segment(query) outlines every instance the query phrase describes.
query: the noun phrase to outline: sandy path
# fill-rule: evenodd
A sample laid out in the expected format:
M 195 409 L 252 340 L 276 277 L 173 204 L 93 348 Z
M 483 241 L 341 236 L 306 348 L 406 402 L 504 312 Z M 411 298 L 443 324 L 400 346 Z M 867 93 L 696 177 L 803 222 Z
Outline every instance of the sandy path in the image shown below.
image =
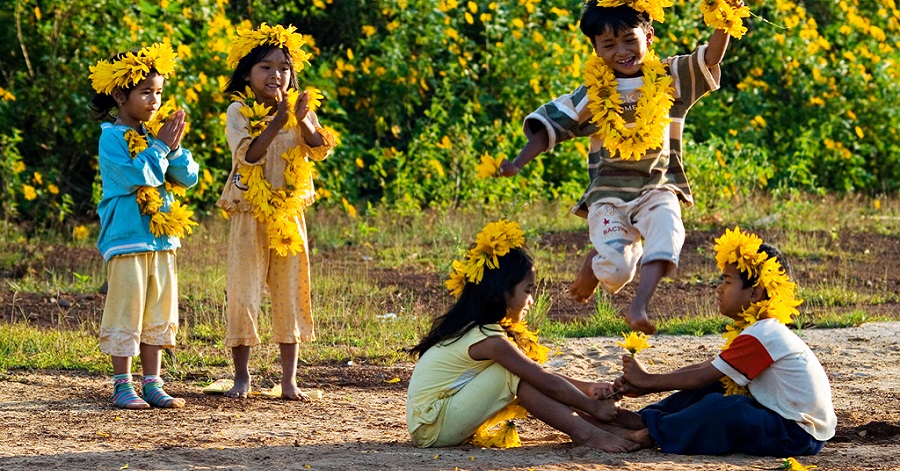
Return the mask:
M 491 470 L 601 470 L 772 469 L 781 463 L 777 459 L 733 455 L 720 457 L 667 455 L 650 449 L 627 455 L 615 455 L 572 446 L 564 435 L 532 419 L 519 422 L 524 448 L 509 450 L 482 449 L 470 446 L 442 449 L 418 449 L 409 444 L 404 415 L 405 385 L 412 365 L 394 368 L 357 367 L 386 380 L 396 376 L 403 381 L 365 388 L 321 383 L 309 385 L 325 389 L 325 398 L 307 404 L 289 403 L 262 397 L 237 402 L 200 394 L 196 384 L 171 382 L 168 389 L 187 398 L 188 408 L 176 411 L 120 411 L 107 406 L 108 384 L 106 378 L 84 375 L 14 372 L 0 379 L 0 470 L 117 470 L 382 469 L 436 470 L 470 469 Z M 822 470 L 900 469 L 900 323 L 894 321 L 838 330 L 810 329 L 801 332 L 829 373 L 839 419 L 838 434 L 818 456 L 801 458 L 803 464 L 815 464 Z M 580 378 L 612 379 L 618 370 L 621 351 L 613 337 L 568 340 L 547 363 L 552 369 Z M 667 370 L 706 358 L 718 352 L 720 337 L 659 336 L 652 339 L 653 348 L 640 353 L 651 369 Z M 634 409 L 657 397 L 623 401 L 622 405 Z

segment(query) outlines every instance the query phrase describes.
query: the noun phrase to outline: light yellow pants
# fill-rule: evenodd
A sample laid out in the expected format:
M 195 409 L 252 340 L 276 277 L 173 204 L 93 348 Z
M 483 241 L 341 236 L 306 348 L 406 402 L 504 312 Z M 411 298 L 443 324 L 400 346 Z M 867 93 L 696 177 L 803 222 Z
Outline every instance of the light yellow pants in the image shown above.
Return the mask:
M 174 251 L 159 251 L 115 256 L 107 264 L 108 293 L 100 326 L 100 351 L 113 356 L 129 357 L 138 356 L 140 343 L 170 348 L 174 346 L 178 327 L 177 272 L 176 255 Z
M 278 343 L 296 343 L 315 340 L 314 325 L 311 310 L 309 263 L 307 249 L 295 255 L 280 256 L 270 248 L 265 223 L 259 223 L 251 213 L 237 212 L 231 215 L 226 286 L 227 294 L 227 323 L 225 347 L 254 346 L 260 344 L 258 318 L 263 295 L 268 290 L 271 302 L 272 330 L 272 341 Z M 306 237 L 305 220 L 301 217 L 296 221 L 305 241 Z

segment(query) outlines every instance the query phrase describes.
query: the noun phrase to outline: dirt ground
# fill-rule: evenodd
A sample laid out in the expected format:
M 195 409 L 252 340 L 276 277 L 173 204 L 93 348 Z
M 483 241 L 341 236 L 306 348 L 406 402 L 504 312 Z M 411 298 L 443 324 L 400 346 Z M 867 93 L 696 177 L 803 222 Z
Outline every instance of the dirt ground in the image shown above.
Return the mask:
M 307 403 L 291 403 L 259 395 L 242 401 L 202 394 L 200 386 L 186 382 L 169 382 L 167 390 L 188 400 L 183 410 L 123 411 L 108 405 L 110 386 L 106 377 L 51 371 L 11 371 L 0 377 L 0 470 L 247 470 L 251 469 L 566 470 L 676 470 L 697 469 L 720 470 L 776 469 L 782 462 L 775 458 L 742 456 L 674 456 L 650 449 L 620 456 L 572 446 L 566 436 L 533 419 L 517 421 L 524 448 L 505 450 L 483 449 L 469 445 L 443 449 L 419 449 L 410 444 L 405 424 L 405 391 L 413 364 L 389 366 L 301 366 L 298 378 L 302 388 L 324 390 L 323 398 Z M 842 329 L 826 329 L 806 324 L 801 332 L 829 373 L 839 422 L 837 434 L 817 457 L 799 457 L 800 462 L 826 470 L 900 470 L 900 321 L 900 308 L 896 302 L 863 306 L 850 303 L 837 309 L 887 316 L 895 320 Z M 795 259 L 794 272 L 800 285 L 815 279 L 837 279 L 843 287 L 863 295 L 894 294 L 900 291 L 900 238 L 870 234 L 806 235 L 823 241 L 834 256 Z M 0 322 L 22 321 L 61 328 L 97 312 L 103 301 L 103 295 L 57 293 L 52 296 L 15 293 L 0 279 Z M 689 311 L 710 295 L 711 283 L 694 280 L 693 273 L 711 261 L 712 240 L 717 233 L 692 232 L 688 235 L 678 276 L 657 290 L 655 316 L 675 316 Z M 571 339 L 556 345 L 547 368 L 583 379 L 610 380 L 616 376 L 622 351 L 614 338 Z M 720 337 L 654 336 L 652 349 L 640 353 L 653 369 L 668 370 L 709 357 L 719 351 Z M 441 293 L 442 274 L 405 270 L 369 270 L 385 287 L 420 295 Z M 0 274 L 0 278 L 14 279 L 26 271 L 73 264 L 84 258 L 100 257 L 91 249 L 48 248 L 31 264 Z M 546 281 L 542 287 L 551 293 L 551 317 L 562 319 L 588 315 L 594 306 L 571 303 L 564 295 L 569 279 Z M 578 267 L 587 234 L 548 234 L 540 243 L 566 250 L 565 266 Z M 318 254 L 311 263 L 340 256 L 345 264 L 361 263 L 354 250 Z M 419 296 L 433 301 L 424 311 L 438 314 L 446 305 L 442 296 Z M 637 408 L 662 396 L 622 400 L 621 407 Z M 634 288 L 628 288 L 611 300 L 625 308 Z M 760 234 L 776 244 L 789 236 L 778 232 Z

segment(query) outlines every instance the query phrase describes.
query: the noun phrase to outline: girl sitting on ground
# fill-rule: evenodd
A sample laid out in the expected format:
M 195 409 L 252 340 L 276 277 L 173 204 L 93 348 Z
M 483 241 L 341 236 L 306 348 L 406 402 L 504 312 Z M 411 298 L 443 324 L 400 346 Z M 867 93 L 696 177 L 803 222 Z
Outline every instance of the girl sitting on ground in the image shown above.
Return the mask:
M 625 452 L 637 449 L 640 445 L 600 429 L 594 422 L 614 420 L 617 410 L 614 401 L 592 399 L 609 395 L 612 384 L 584 382 L 550 372 L 523 352 L 521 338 L 532 333 L 519 328 L 533 301 L 535 274 L 533 260 L 523 247 L 524 237 L 518 224 L 501 220 L 490 224 L 479 234 L 463 262 L 454 262 L 454 272 L 446 285 L 460 297 L 447 312 L 436 319 L 431 330 L 410 352 L 420 357 L 410 380 L 407 404 L 407 422 L 413 443 L 421 447 L 436 447 L 460 445 L 470 439 L 480 426 L 516 400 L 530 413 L 547 424 L 569 435 L 574 443 L 612 452 Z

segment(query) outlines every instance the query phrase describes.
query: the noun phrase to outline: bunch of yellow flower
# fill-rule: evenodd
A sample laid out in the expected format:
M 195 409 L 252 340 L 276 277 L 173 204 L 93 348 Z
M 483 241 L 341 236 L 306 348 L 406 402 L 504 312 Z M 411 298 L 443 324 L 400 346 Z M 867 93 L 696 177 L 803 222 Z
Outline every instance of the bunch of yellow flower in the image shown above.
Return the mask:
M 650 348 L 650 345 L 645 334 L 641 332 L 636 332 L 632 331 L 628 335 L 622 334 L 624 338 L 624 342 L 617 342 L 617 345 L 622 347 L 628 351 L 633 356 L 643 349 Z
M 750 12 L 748 7 L 744 5 L 738 6 L 738 2 L 734 0 L 702 0 L 700 6 L 706 24 L 717 29 L 721 29 L 734 38 L 739 39 L 747 32 L 747 28 L 743 24 L 743 18 L 750 17 Z
M 137 191 L 135 197 L 142 214 L 151 215 L 149 230 L 157 237 L 161 235 L 173 236 L 181 238 L 188 234 L 192 233 L 193 226 L 197 226 L 198 222 L 191 220 L 194 212 L 176 200 L 170 205 L 169 212 L 161 212 L 163 201 L 159 189 L 151 186 L 140 186 Z M 124 137 L 128 145 L 132 160 L 141 152 L 148 148 L 148 143 L 146 137 L 139 134 L 132 129 L 125 131 Z M 184 188 L 170 183 L 166 181 L 165 186 L 166 190 L 174 196 L 184 196 Z M 157 131 L 168 116 L 161 117 L 159 110 L 153 119 L 158 119 L 156 126 Z M 174 112 L 174 101 L 171 107 Z
M 539 343 L 537 333 L 528 329 L 527 324 L 524 320 L 515 323 L 511 322 L 508 318 L 504 318 L 500 324 L 504 328 L 520 350 L 529 358 L 538 363 L 543 363 L 547 361 L 550 348 Z
M 664 13 L 663 9 L 674 5 L 674 0 L 597 0 L 596 4 L 601 7 L 606 7 L 611 8 L 623 5 L 628 6 L 637 11 L 647 13 L 653 21 L 664 22 Z
M 604 140 L 604 145 L 613 157 L 618 153 L 622 160 L 640 160 L 647 151 L 662 146 L 666 128 L 671 121 L 668 115 L 673 103 L 672 86 L 672 78 L 666 74 L 665 66 L 652 50 L 648 50 L 645 61 L 642 65 L 643 83 L 638 89 L 641 95 L 636 105 L 634 126 L 629 128 L 622 115 L 623 109 L 614 72 L 600 57 L 593 55 L 586 62 L 583 71 L 584 82 L 587 87 L 590 100 L 588 106 L 592 114 L 591 121 L 598 126 L 597 135 Z
M 508 405 L 482 424 L 475 432 L 470 440 L 473 445 L 483 447 L 506 448 L 514 448 L 522 446 L 514 420 L 518 418 L 525 418 L 527 415 L 527 410 L 516 402 Z M 493 429 L 499 424 L 499 428 Z
M 169 99 L 169 100 L 160 106 L 160 107 L 151 119 L 143 124 L 144 126 L 150 134 L 156 136 L 159 132 L 161 128 L 173 113 L 178 110 L 174 97 Z M 185 124 L 187 128 L 187 121 Z M 187 130 L 185 128 L 185 134 Z
M 115 88 L 129 88 L 144 80 L 149 74 L 150 70 L 154 69 L 163 77 L 167 79 L 174 71 L 176 54 L 170 45 L 158 43 L 141 49 L 137 53 L 129 52 L 122 57 L 113 61 L 101 60 L 95 65 L 90 67 L 92 86 L 97 93 L 111 94 Z
M 251 52 L 254 48 L 266 44 L 288 49 L 293 62 L 295 71 L 303 69 L 311 55 L 302 49 L 306 41 L 301 34 L 295 32 L 297 28 L 291 25 L 286 28 L 280 25 L 270 26 L 263 22 L 257 29 L 246 29 L 238 28 L 237 37 L 231 45 L 227 60 L 228 67 L 234 69 L 242 58 Z
M 495 158 L 491 156 L 487 151 L 481 157 L 481 162 L 476 167 L 476 174 L 477 178 L 484 179 L 495 177 L 498 175 L 500 165 L 504 159 L 501 155 Z
M 792 282 L 778 260 L 759 250 L 763 241 L 756 235 L 742 232 L 738 226 L 733 230 L 726 229 L 725 234 L 715 240 L 716 259 L 719 270 L 723 271 L 726 265 L 736 264 L 739 271 L 758 278 L 754 286 L 762 286 L 766 291 L 767 299 L 752 303 L 742 314 L 742 319 L 734 321 L 733 325 L 726 326 L 726 331 L 723 335 L 726 341 L 722 349 L 728 349 L 735 338 L 748 326 L 763 318 L 772 318 L 784 324 L 788 324 L 799 311 L 795 308 L 803 302 L 795 298 L 796 284 Z M 722 380 L 726 387 L 726 394 L 747 394 L 746 388 L 739 387 L 726 377 Z
M 467 282 L 478 284 L 482 280 L 485 267 L 496 269 L 499 265 L 498 258 L 507 254 L 511 249 L 523 246 L 525 241 L 523 231 L 517 223 L 501 219 L 496 222 L 487 224 L 477 236 L 474 245 L 467 250 L 465 259 L 453 261 L 450 277 L 445 284 L 454 296 L 459 296 Z

